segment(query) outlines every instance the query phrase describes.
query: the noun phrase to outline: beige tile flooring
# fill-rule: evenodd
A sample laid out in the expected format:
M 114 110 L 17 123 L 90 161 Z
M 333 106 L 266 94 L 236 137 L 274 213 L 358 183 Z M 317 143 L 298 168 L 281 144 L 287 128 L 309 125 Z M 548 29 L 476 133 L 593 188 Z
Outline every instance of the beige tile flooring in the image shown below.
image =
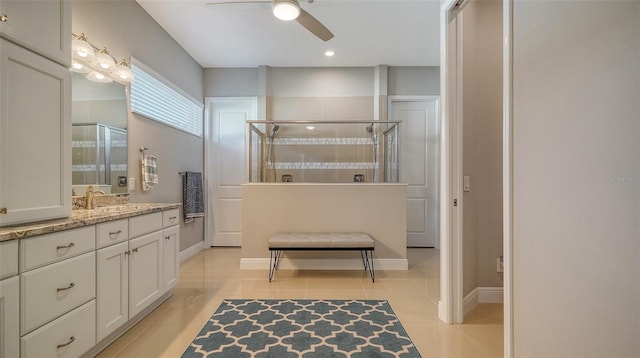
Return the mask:
M 305 271 L 281 270 L 277 272 L 273 282 L 269 283 L 267 270 L 239 270 L 240 248 L 215 248 L 203 251 L 182 263 L 179 283 L 173 291 L 173 296 L 101 353 L 98 357 L 179 357 L 224 298 L 250 298 L 387 299 L 423 357 L 502 357 L 503 335 L 502 304 L 481 304 L 473 311 L 468 314 L 463 325 L 447 325 L 437 320 L 437 302 L 439 295 L 439 251 L 432 249 L 408 249 L 409 271 L 377 271 L 375 284 L 361 271 Z

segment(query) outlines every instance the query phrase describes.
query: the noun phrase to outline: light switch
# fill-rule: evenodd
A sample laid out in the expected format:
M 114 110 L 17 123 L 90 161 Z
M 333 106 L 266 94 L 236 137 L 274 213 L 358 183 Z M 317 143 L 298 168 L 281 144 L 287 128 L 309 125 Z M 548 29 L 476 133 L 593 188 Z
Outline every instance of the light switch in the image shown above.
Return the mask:
M 136 178 L 134 177 L 130 178 L 129 179 L 129 191 L 135 191 L 136 189 Z
M 464 176 L 463 179 L 463 191 L 465 192 L 469 192 L 470 190 L 470 176 Z

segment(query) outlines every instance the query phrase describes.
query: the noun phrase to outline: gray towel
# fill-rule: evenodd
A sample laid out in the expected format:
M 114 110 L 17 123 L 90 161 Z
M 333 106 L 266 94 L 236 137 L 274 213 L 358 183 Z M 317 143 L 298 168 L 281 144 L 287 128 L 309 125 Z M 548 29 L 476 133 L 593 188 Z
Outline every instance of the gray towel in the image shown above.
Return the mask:
M 194 172 L 186 171 L 183 177 L 183 210 L 184 222 L 188 223 L 192 221 L 197 217 L 204 217 L 204 207 L 202 185 L 202 174 L 199 172 Z

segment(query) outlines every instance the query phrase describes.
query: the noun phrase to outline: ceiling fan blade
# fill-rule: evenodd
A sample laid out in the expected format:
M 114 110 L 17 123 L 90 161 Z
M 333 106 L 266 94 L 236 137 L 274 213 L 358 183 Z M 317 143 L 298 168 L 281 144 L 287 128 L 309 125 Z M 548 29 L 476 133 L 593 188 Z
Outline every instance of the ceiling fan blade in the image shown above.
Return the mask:
M 312 33 L 324 41 L 328 41 L 335 36 L 320 22 L 314 17 L 306 11 L 300 7 L 300 15 L 296 19 L 296 21 Z
M 258 10 L 263 10 L 271 8 L 272 0 L 240 0 L 236 1 L 226 0 L 210 0 L 206 4 L 209 9 L 217 11 L 235 11 Z
M 235 0 L 237 1 L 229 0 L 211 0 L 205 4 L 208 5 L 222 5 L 241 4 L 245 4 L 264 3 L 272 3 L 272 0 Z

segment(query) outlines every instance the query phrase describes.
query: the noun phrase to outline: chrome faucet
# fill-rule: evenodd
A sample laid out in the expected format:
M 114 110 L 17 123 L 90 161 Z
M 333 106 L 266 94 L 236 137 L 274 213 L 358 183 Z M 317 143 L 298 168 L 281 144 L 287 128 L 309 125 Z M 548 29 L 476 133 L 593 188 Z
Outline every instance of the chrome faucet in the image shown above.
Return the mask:
M 107 194 L 103 191 L 99 190 L 94 191 L 93 186 L 89 185 L 87 188 L 85 195 L 85 204 L 84 209 L 89 210 L 93 209 L 93 200 L 96 194 L 100 194 L 105 195 Z

